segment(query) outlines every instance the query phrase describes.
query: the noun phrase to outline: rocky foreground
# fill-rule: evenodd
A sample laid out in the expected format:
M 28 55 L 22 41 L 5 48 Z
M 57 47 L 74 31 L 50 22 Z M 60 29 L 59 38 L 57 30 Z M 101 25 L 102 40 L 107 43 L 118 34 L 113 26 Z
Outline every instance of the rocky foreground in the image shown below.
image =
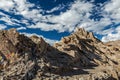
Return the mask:
M 114 41 L 106 43 L 101 42 L 101 41 L 94 37 L 93 33 L 92 32 L 88 32 L 83 29 L 77 29 L 76 32 L 72 33 L 70 36 L 62 38 L 61 41 L 51 46 L 47 43 L 41 38 L 36 36 L 27 37 L 23 34 L 19 34 L 15 29 L 11 29 L 9 30 L 1 30 L 0 33 L 0 80 L 120 80 L 120 41 Z

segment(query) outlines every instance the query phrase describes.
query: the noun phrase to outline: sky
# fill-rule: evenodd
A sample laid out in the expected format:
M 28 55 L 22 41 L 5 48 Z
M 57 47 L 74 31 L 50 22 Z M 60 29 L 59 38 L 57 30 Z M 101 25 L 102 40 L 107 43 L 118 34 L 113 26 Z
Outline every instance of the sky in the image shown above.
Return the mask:
M 11 28 L 15 28 L 22 34 L 24 34 L 28 36 L 35 35 L 40 36 L 38 37 L 43 37 L 48 43 L 52 44 L 59 41 L 61 38 L 69 35 L 73 32 L 74 32 L 77 27 L 79 28 L 83 28 L 88 31 L 93 32 L 96 37 L 102 41 L 105 42 L 117 40 L 120 40 L 120 4 L 119 6 L 120 0 L 0 0 L 0 30 L 6 30 Z

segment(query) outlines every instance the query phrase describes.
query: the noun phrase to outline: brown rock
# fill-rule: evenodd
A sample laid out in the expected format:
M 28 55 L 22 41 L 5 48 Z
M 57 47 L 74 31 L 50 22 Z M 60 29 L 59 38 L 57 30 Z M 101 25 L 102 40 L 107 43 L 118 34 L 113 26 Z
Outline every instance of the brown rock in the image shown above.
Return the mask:
M 0 33 L 0 46 L 1 44 L 0 51 L 0 79 L 7 80 L 30 80 L 35 79 L 33 80 L 42 79 L 40 80 L 51 79 L 59 80 L 63 79 L 74 80 L 74 79 L 79 80 L 77 79 L 92 80 L 100 79 L 103 80 L 119 80 L 120 76 L 120 67 L 119 69 L 120 63 L 120 50 L 119 41 L 115 41 L 106 43 L 101 42 L 101 41 L 94 37 L 93 33 L 85 31 L 83 28 L 78 28 L 75 32 L 70 35 L 70 36 L 62 38 L 60 42 L 57 43 L 52 46 L 47 43 L 40 37 L 34 36 L 28 37 L 22 34 L 19 34 L 15 29 L 5 30 L 1 30 Z

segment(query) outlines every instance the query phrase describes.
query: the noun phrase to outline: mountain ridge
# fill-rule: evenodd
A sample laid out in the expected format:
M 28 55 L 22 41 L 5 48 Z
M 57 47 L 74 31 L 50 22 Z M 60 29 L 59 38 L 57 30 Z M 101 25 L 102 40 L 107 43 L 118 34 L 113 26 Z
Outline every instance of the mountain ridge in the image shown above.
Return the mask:
M 115 42 L 116 41 L 112 42 L 104 43 L 97 39 L 92 32 L 88 32 L 86 31 L 82 28 L 78 28 L 76 31 L 69 36 L 67 36 L 61 39 L 60 42 L 56 43 L 52 46 L 47 43 L 41 38 L 34 35 L 35 36 L 28 37 L 22 34 L 19 34 L 16 30 L 16 29 L 5 30 L 1 30 L 0 33 L 0 46 L 1 44 L 0 51 L 0 71 L 1 71 L 0 75 L 0 79 L 7 80 L 35 80 L 40 79 L 40 80 L 44 79 L 45 80 L 49 79 L 62 80 L 60 79 L 67 80 L 71 80 L 75 79 L 80 80 L 78 79 L 89 80 L 119 80 L 120 78 L 120 67 L 119 69 L 120 63 L 120 48 L 118 44 L 119 41 Z

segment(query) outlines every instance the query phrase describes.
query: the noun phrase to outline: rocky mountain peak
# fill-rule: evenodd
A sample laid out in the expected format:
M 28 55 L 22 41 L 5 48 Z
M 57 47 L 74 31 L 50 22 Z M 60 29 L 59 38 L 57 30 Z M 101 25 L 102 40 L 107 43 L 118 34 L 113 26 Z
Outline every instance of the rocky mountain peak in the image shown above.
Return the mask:
M 80 38 L 87 39 L 91 39 L 91 40 L 100 42 L 100 40 L 99 40 L 94 36 L 93 32 L 84 31 L 86 30 L 83 28 L 77 28 L 75 32 L 73 33 L 72 34 L 72 35 L 76 35 Z
M 88 32 L 83 29 L 85 28 L 77 28 L 76 31 L 69 36 L 63 37 L 60 42 L 55 44 L 54 46 L 60 45 L 61 43 L 61 45 L 66 44 L 78 44 L 83 41 L 85 40 L 87 40 L 89 42 L 97 43 L 101 43 L 101 41 L 95 37 L 94 38 L 94 34 L 92 32 Z M 87 41 L 85 41 L 85 42 L 86 42 Z
M 106 43 L 101 42 L 101 41 L 94 37 L 93 33 L 85 31 L 83 28 L 79 28 L 81 29 L 78 29 L 73 33 L 69 36 L 67 36 L 61 39 L 61 41 L 52 46 L 45 42 L 43 38 L 33 35 L 35 36 L 28 37 L 22 34 L 20 34 L 15 30 L 17 29 L 4 30 L 0 30 L 0 79 L 3 80 L 43 80 L 52 79 L 59 80 L 63 79 L 65 80 L 69 79 L 74 80 L 74 79 L 95 80 L 119 80 L 120 78 L 120 67 L 119 69 L 120 63 L 120 48 L 118 44 L 119 41 L 110 42 Z

